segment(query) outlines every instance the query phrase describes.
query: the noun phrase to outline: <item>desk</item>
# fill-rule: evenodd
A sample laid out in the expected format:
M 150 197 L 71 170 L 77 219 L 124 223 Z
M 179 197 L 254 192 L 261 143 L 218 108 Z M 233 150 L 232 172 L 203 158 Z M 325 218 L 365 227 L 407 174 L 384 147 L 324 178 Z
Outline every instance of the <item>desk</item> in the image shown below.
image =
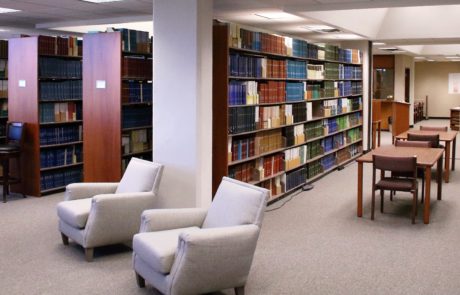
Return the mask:
M 457 131 L 436 131 L 414 130 L 410 130 L 400 134 L 396 136 L 396 139 L 402 139 L 407 140 L 407 133 L 420 134 L 439 134 L 440 140 L 441 141 L 445 142 L 445 161 L 444 176 L 444 180 L 447 184 L 449 182 L 450 172 L 450 159 L 451 141 L 452 143 L 452 170 L 455 170 L 456 145 L 456 139 Z
M 423 168 L 425 172 L 425 198 L 423 218 L 425 224 L 429 224 L 430 210 L 430 201 L 431 179 L 431 169 L 437 162 L 437 199 L 441 201 L 442 195 L 442 185 L 441 174 L 442 168 L 441 157 L 443 153 L 443 150 L 438 148 L 424 148 L 406 147 L 382 146 L 360 157 L 356 160 L 358 164 L 358 179 L 357 212 L 357 217 L 362 217 L 363 191 L 363 163 L 372 163 L 372 155 L 397 156 L 404 157 L 417 155 L 417 166 Z

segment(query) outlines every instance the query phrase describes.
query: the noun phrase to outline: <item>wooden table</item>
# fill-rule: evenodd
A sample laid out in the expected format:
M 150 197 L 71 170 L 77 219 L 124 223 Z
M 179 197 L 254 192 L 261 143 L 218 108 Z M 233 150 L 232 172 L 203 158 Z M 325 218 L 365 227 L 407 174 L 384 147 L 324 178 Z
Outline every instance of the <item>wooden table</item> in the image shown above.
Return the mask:
M 430 201 L 431 179 L 431 169 L 437 162 L 437 199 L 441 201 L 442 195 L 442 181 L 441 177 L 442 165 L 441 158 L 443 153 L 443 149 L 437 148 L 426 148 L 406 147 L 382 146 L 360 157 L 356 160 L 358 164 L 358 179 L 357 212 L 357 217 L 362 217 L 363 207 L 363 163 L 372 163 L 372 155 L 396 156 L 400 157 L 417 156 L 417 166 L 423 168 L 425 172 L 425 200 L 424 205 L 423 220 L 425 224 L 429 224 L 430 210 Z
M 409 130 L 396 136 L 397 139 L 402 139 L 407 140 L 407 133 L 428 135 L 433 134 L 439 134 L 440 140 L 441 141 L 445 142 L 445 151 L 444 180 L 447 184 L 449 182 L 450 172 L 450 166 L 449 168 L 450 162 L 451 144 L 452 142 L 452 165 L 451 170 L 455 170 L 456 145 L 456 139 L 457 131 L 436 131 L 414 130 Z
M 377 120 L 372 122 L 372 148 L 375 149 L 375 148 L 380 146 L 381 142 L 381 120 Z

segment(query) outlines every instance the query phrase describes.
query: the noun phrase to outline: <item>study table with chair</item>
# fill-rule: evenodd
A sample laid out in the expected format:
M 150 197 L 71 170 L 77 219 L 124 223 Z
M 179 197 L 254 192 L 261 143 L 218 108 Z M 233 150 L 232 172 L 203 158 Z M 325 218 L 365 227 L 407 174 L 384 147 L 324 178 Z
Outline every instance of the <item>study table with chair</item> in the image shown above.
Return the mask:
M 437 199 L 442 200 L 442 157 L 444 150 L 440 148 L 405 147 L 401 146 L 381 146 L 365 154 L 357 159 L 356 160 L 358 164 L 357 211 L 357 216 L 362 218 L 363 210 L 363 163 L 373 163 L 373 155 L 401 157 L 407 157 L 416 156 L 416 161 L 417 167 L 424 169 L 425 185 L 425 197 L 423 213 L 423 220 L 425 224 L 429 224 L 430 214 L 430 203 L 431 181 L 431 170 L 434 165 L 437 164 L 437 175 Z
M 429 135 L 432 134 L 439 134 L 439 140 L 445 143 L 444 149 L 445 149 L 444 173 L 444 180 L 447 184 L 449 181 L 450 173 L 450 169 L 455 170 L 456 145 L 456 139 L 457 131 L 442 131 L 420 130 L 409 130 L 396 136 L 396 139 L 400 139 L 405 140 L 408 138 L 408 133 L 415 134 Z M 451 151 L 451 143 L 452 145 L 452 157 L 450 157 Z M 449 167 L 451 163 L 451 168 Z

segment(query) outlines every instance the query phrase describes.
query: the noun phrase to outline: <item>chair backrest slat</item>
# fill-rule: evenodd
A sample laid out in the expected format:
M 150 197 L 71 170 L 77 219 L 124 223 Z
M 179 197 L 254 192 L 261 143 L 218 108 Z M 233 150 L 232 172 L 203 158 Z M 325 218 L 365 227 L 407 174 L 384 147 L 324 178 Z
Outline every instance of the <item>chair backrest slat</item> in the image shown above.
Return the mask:
M 431 131 L 441 131 L 445 132 L 448 131 L 448 127 L 446 126 L 420 126 L 420 130 Z
M 434 148 L 438 148 L 439 146 L 439 134 L 422 134 L 408 133 L 407 135 L 407 139 L 410 141 L 426 141 L 431 142 L 431 147 Z
M 394 172 L 407 173 L 411 172 L 416 173 L 416 156 L 410 157 L 403 157 L 387 156 L 373 155 L 373 165 L 375 169 Z
M 400 147 L 418 147 L 427 148 L 431 148 L 432 143 L 429 141 L 412 141 L 406 140 L 408 141 L 400 140 L 396 140 L 395 145 L 395 146 Z

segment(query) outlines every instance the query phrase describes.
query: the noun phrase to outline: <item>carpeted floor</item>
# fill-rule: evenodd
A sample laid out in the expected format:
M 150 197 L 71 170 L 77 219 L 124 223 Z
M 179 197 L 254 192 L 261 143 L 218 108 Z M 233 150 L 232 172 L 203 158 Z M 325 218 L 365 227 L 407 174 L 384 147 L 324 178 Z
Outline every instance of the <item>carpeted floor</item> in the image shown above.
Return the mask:
M 408 194 L 398 193 L 393 203 L 387 198 L 385 204 L 385 215 L 376 210 L 376 220 L 370 221 L 370 165 L 365 165 L 364 178 L 364 218 L 356 218 L 356 198 L 357 166 L 353 162 L 343 170 L 334 172 L 315 183 L 313 190 L 297 194 L 290 202 L 288 197 L 272 205 L 266 215 L 246 290 L 248 294 L 436 294 L 460 294 L 460 282 L 458 275 L 460 268 L 460 203 L 460 172 L 454 171 L 448 184 L 443 183 L 443 201 L 437 201 L 432 196 L 431 224 L 423 225 L 420 206 L 416 225 L 410 223 L 411 198 Z M 157 294 L 152 288 L 138 289 L 132 271 L 130 249 L 122 246 L 96 249 L 94 263 L 85 262 L 82 249 L 74 244 L 63 246 L 57 228 L 56 205 L 62 198 L 62 193 L 41 198 L 11 198 L 6 204 L 0 203 L 0 294 Z M 431 120 L 422 124 L 447 124 L 447 121 Z M 389 133 L 384 133 L 383 144 L 390 144 Z M 225 290 L 224 294 L 232 294 L 231 290 Z

